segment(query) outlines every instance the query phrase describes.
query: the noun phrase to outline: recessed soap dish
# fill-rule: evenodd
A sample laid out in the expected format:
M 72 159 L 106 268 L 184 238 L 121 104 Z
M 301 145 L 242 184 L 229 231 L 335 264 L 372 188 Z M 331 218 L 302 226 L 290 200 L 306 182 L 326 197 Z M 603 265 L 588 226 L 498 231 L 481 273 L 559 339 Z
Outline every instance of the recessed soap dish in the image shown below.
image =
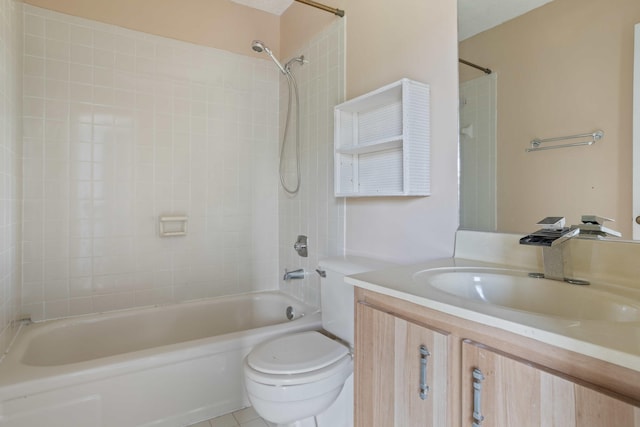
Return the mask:
M 187 224 L 188 216 L 159 216 L 159 233 L 160 237 L 166 237 L 183 236 L 187 234 Z

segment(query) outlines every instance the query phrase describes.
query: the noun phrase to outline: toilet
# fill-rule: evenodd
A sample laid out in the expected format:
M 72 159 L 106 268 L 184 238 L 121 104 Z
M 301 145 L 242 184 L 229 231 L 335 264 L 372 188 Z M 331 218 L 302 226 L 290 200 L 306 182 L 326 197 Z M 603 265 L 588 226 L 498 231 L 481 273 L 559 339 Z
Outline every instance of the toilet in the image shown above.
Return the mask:
M 320 270 L 326 273 L 320 283 L 323 330 L 338 338 L 332 338 L 318 331 L 310 331 L 290 334 L 261 343 L 249 353 L 244 362 L 245 383 L 249 399 L 257 413 L 264 419 L 280 427 L 349 427 L 353 425 L 353 362 L 352 351 L 354 340 L 354 287 L 344 282 L 344 276 L 389 267 L 391 263 L 367 258 L 350 256 L 324 259 L 320 263 Z

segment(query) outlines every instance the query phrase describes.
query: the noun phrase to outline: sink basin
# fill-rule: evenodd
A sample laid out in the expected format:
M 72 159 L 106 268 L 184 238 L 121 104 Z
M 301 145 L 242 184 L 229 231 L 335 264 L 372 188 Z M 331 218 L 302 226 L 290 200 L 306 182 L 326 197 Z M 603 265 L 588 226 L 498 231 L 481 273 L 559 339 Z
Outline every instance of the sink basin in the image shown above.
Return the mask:
M 417 284 L 424 285 L 438 292 L 463 299 L 466 301 L 502 307 L 518 311 L 573 320 L 587 320 L 621 322 L 633 322 L 640 321 L 640 302 L 608 291 L 599 285 L 580 286 L 552 280 L 528 277 L 527 272 L 507 269 L 449 267 L 424 270 L 415 274 L 413 278 Z

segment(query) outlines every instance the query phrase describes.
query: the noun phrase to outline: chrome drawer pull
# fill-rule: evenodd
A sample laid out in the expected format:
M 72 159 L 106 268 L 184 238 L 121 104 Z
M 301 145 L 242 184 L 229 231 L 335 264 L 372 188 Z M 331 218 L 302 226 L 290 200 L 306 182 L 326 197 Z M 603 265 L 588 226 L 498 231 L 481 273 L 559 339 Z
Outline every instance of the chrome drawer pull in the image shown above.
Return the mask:
M 481 400 L 482 382 L 485 378 L 481 371 L 476 368 L 473 371 L 473 387 L 474 391 L 473 416 L 474 421 L 471 427 L 480 427 L 484 419 L 484 417 L 481 412 Z
M 427 384 L 427 359 L 430 355 L 430 353 L 426 347 L 426 346 L 422 345 L 419 347 L 420 355 L 420 397 L 422 400 L 426 400 L 429 389 L 429 387 Z

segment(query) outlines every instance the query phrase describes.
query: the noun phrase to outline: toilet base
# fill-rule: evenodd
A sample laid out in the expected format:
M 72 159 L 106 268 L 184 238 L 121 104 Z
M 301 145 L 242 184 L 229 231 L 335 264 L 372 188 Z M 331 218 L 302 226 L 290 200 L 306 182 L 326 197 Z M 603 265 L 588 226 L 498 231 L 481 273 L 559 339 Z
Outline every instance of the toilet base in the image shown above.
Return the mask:
M 334 403 L 326 410 L 316 416 L 318 427 L 353 427 L 354 423 L 353 413 L 354 409 L 353 398 L 354 393 L 353 374 L 347 378 L 340 394 Z
M 353 427 L 353 374 L 345 382 L 344 386 L 340 394 L 334 403 L 323 412 L 319 414 L 315 417 L 311 417 L 288 424 L 269 424 L 274 427 Z
M 346 380 L 342 389 L 334 402 L 326 410 L 315 416 L 310 417 L 290 423 L 282 423 L 280 424 L 271 422 L 265 419 L 270 427 L 353 427 L 353 395 L 354 391 L 353 378 L 353 373 Z M 260 411 L 256 411 L 260 416 Z
M 303 420 L 299 420 L 293 423 L 281 424 L 272 424 L 272 423 L 269 425 L 276 427 L 315 427 L 319 426 L 316 422 L 315 417 L 310 417 Z

